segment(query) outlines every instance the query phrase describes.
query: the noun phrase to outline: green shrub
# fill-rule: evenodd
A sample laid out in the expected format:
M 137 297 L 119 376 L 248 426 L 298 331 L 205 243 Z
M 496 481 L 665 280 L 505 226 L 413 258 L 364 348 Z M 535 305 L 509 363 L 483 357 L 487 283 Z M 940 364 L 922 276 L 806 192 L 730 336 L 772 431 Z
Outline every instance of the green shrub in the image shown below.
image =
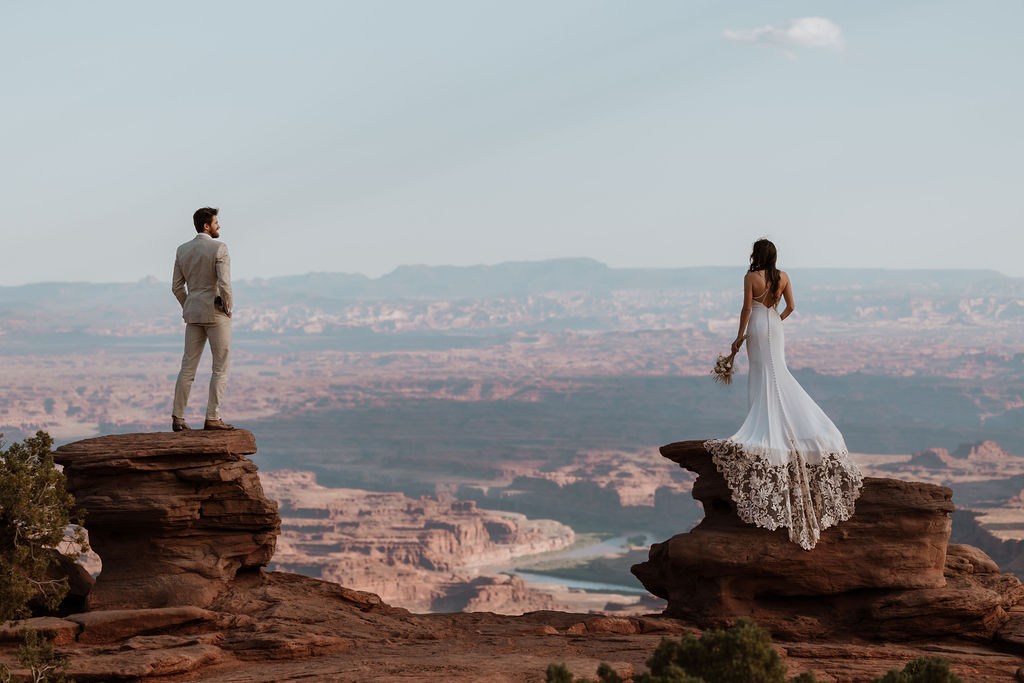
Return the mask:
M 650 672 L 641 674 L 634 678 L 635 683 L 786 683 L 786 666 L 772 645 L 770 634 L 748 619 L 740 619 L 735 626 L 722 630 L 704 631 L 699 638 L 686 634 L 678 642 L 664 637 L 647 663 Z M 547 683 L 591 683 L 586 679 L 575 679 L 565 666 L 551 664 L 547 671 Z M 601 683 L 617 683 L 621 680 L 607 664 L 602 664 L 597 673 Z M 804 673 L 792 679 L 792 683 L 817 683 L 812 673 Z
M 77 557 L 77 549 L 86 547 L 82 524 L 83 512 L 75 509 L 74 498 L 66 491 L 64 474 L 55 468 L 51 452 L 52 440 L 46 433 L 40 431 L 34 436 L 5 448 L 0 441 L 0 622 L 30 616 L 29 601 L 34 602 L 49 610 L 55 610 L 68 592 L 67 578 L 54 579 L 46 576 L 53 559 L 53 549 L 65 549 L 70 556 Z M 66 535 L 69 525 L 78 524 L 70 538 Z
M 34 683 L 76 683 L 67 677 L 68 658 L 56 652 L 52 642 L 35 631 L 24 629 L 20 632 L 23 640 L 16 653 L 19 663 L 30 671 L 28 680 Z M 0 663 L 0 683 L 11 683 L 12 679 L 9 669 L 4 665 Z
M 574 678 L 572 674 L 564 664 L 555 664 L 553 663 L 548 665 L 546 672 L 546 683 L 574 683 Z M 587 679 L 581 679 L 585 681 Z
M 908 663 L 901 672 L 894 668 L 882 677 L 874 679 L 874 683 L 962 683 L 962 679 L 950 670 L 948 660 L 938 657 L 920 657 Z
M 546 683 L 623 683 L 623 679 L 606 663 L 601 663 L 598 668 L 597 673 L 598 677 L 596 682 L 586 678 L 574 678 L 572 674 L 564 664 L 550 664 L 547 669 L 546 674 Z
M 812 672 L 803 672 L 797 676 L 792 679 L 790 683 L 819 683 L 818 680 Z
M 686 634 L 678 641 L 663 639 L 648 662 L 650 673 L 642 675 L 636 679 L 638 683 L 658 683 L 674 679 L 667 676 L 677 676 L 676 668 L 694 677 L 716 683 L 786 683 L 786 668 L 781 658 L 772 646 L 770 634 L 749 619 L 740 619 L 735 626 L 725 629 L 710 630 L 703 632 L 699 638 Z
M 634 683 L 786 683 L 786 669 L 782 659 L 772 646 L 770 634 L 749 619 L 740 619 L 735 626 L 722 630 L 704 631 L 699 638 L 686 634 L 678 642 L 664 637 L 647 663 L 651 671 L 634 677 Z M 874 679 L 873 683 L 964 683 L 950 670 L 948 660 L 938 657 L 920 657 L 908 663 L 902 671 L 893 669 L 881 677 Z M 622 683 L 621 677 L 605 662 L 597 670 L 597 681 L 585 678 L 575 678 L 564 664 L 549 664 L 545 683 Z M 788 683 L 819 683 L 813 673 L 805 672 L 791 679 Z

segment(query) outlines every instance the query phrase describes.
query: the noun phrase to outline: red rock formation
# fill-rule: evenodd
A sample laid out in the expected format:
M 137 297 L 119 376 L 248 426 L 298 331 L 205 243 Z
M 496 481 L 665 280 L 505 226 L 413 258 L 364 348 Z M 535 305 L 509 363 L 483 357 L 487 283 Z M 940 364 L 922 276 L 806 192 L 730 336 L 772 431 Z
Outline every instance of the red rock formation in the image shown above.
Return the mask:
M 952 459 L 963 461 L 965 460 L 972 464 L 987 463 L 1001 463 L 1009 461 L 1021 462 L 1021 458 L 1010 453 L 999 444 L 990 440 L 982 440 L 973 444 L 963 443 L 951 455 Z
M 1010 453 L 999 444 L 990 440 L 985 440 L 970 444 L 962 444 L 952 453 L 940 447 L 926 449 L 913 454 L 907 462 L 899 462 L 882 465 L 878 469 L 896 473 L 905 477 L 922 477 L 934 480 L 938 476 L 946 483 L 953 483 L 961 481 L 979 481 L 987 479 L 1010 477 L 1024 473 L 1024 458 Z
M 292 571 L 378 594 L 390 604 L 418 611 L 486 610 L 513 613 L 561 607 L 548 593 L 527 588 L 522 581 L 504 576 L 478 577 L 479 567 L 509 562 L 517 557 L 560 549 L 573 543 L 573 529 L 552 520 L 532 520 L 518 513 L 478 509 L 473 501 L 454 501 L 432 497 L 410 498 L 402 494 L 318 486 L 315 474 L 291 469 L 260 473 L 266 493 L 279 501 L 283 529 L 271 569 Z
M 516 576 L 498 575 L 500 576 L 479 576 L 471 579 L 460 577 L 448 584 L 440 587 L 439 596 L 429 606 L 432 612 L 490 612 L 506 614 L 518 614 L 525 611 L 552 610 L 562 607 L 551 594 L 531 589 L 522 579 Z
M 25 678 L 14 653 L 23 627 L 53 636 L 60 652 L 70 657 L 72 677 L 85 681 L 139 680 L 186 681 L 390 679 L 515 681 L 540 680 L 548 663 L 565 661 L 574 674 L 592 676 L 599 662 L 606 661 L 623 677 L 641 671 L 662 636 L 694 631 L 690 622 L 666 617 L 615 617 L 540 611 L 517 617 L 480 613 L 416 615 L 387 605 L 377 596 L 295 574 L 237 570 L 228 581 L 223 566 L 239 560 L 239 529 L 249 529 L 248 558 L 268 549 L 262 538 L 273 533 L 255 523 L 257 515 L 230 501 L 265 501 L 256 486 L 238 483 L 254 472 L 245 465 L 237 478 L 241 450 L 254 447 L 244 435 L 189 436 L 175 445 L 164 435 L 139 435 L 114 441 L 120 454 L 77 445 L 81 469 L 79 494 L 99 511 L 101 547 L 132 562 L 130 549 L 112 538 L 119 516 L 112 498 L 129 504 L 120 515 L 138 549 L 137 571 L 157 571 L 153 592 L 161 596 L 183 566 L 173 563 L 181 554 L 209 564 L 201 575 L 220 592 L 203 608 L 192 606 L 96 610 L 63 618 L 43 617 L 0 626 L 0 661 Z M 752 603 L 736 602 L 736 595 L 751 596 L 750 585 L 733 595 L 733 607 L 746 607 L 783 637 L 775 645 L 786 660 L 791 676 L 811 669 L 826 680 L 848 683 L 867 681 L 918 656 L 941 654 L 966 682 L 1012 680 L 1024 649 L 1024 608 L 1004 610 L 1021 585 L 1000 573 L 984 554 L 969 546 L 951 545 L 944 554 L 945 584 L 930 588 L 862 588 L 841 593 L 807 595 L 807 588 L 782 597 L 752 590 Z M 895 535 L 905 514 L 908 534 L 923 529 L 941 536 L 945 492 L 932 486 L 923 497 L 908 489 L 889 489 L 895 500 L 872 503 L 889 505 L 888 533 Z M 961 631 L 931 641 L 894 645 L 838 634 L 836 625 L 889 638 Z M 911 544 L 918 557 L 901 564 L 889 584 L 906 583 L 912 566 L 924 566 L 931 581 L 935 575 L 927 549 Z M 780 586 L 786 553 L 806 554 L 794 545 L 779 545 L 772 559 L 775 574 L 763 573 L 766 586 Z M 702 477 L 696 482 L 706 508 L 726 517 L 728 502 L 709 494 L 722 488 Z M 723 518 L 705 530 L 738 553 L 736 529 Z M 134 516 L 140 508 L 155 526 L 156 550 Z M 486 607 L 496 594 L 484 590 L 466 600 L 465 608 Z M 145 575 L 121 585 L 144 602 Z M 878 561 L 866 551 L 842 556 L 867 568 Z M 211 545 L 223 538 L 225 547 L 192 554 L 197 537 Z M 100 493 L 103 476 L 134 488 Z M 816 566 L 851 581 L 853 573 L 820 560 Z M 140 493 L 157 491 L 159 503 L 143 508 Z M 994 632 L 998 643 L 965 643 L 960 634 L 985 639 Z M 214 491 L 224 496 L 220 505 L 202 505 Z M 165 475 L 197 484 L 187 491 Z M 863 621 L 854 628 L 843 613 L 857 614 Z M 230 528 L 225 523 L 228 508 L 238 511 Z M 758 572 L 759 557 L 752 557 L 747 574 Z M 718 547 L 708 547 L 718 553 L 718 568 L 728 568 Z M 126 575 L 111 572 L 108 588 Z M 185 590 L 195 589 L 194 576 L 182 584 Z M 104 573 L 112 571 L 113 560 L 105 556 Z M 730 580 L 717 583 L 723 593 L 731 589 Z
M 241 572 L 257 571 L 271 560 L 280 524 L 276 503 L 264 497 L 256 466 L 245 456 L 257 452 L 253 435 L 249 431 L 196 432 L 113 435 L 75 442 L 56 449 L 53 459 L 64 467 L 69 489 L 87 512 L 86 522 L 91 544 L 103 559 L 103 569 L 88 597 L 89 609 L 160 607 L 185 605 L 206 606 Z
M 648 590 L 670 602 L 665 614 L 694 620 L 700 625 L 718 625 L 746 615 L 771 628 L 776 634 L 799 637 L 849 633 L 898 639 L 954 634 L 989 639 L 1007 619 L 1007 610 L 1024 597 L 1024 588 L 1014 576 L 1000 574 L 997 566 L 981 551 L 970 546 L 948 545 L 952 492 L 947 487 L 889 479 L 867 478 L 853 518 L 824 532 L 814 551 L 804 551 L 789 541 L 785 530 L 769 531 L 743 523 L 737 515 L 727 485 L 699 440 L 663 446 L 662 455 L 699 474 L 692 495 L 703 503 L 706 518 L 690 532 L 652 546 L 648 561 L 631 568 Z

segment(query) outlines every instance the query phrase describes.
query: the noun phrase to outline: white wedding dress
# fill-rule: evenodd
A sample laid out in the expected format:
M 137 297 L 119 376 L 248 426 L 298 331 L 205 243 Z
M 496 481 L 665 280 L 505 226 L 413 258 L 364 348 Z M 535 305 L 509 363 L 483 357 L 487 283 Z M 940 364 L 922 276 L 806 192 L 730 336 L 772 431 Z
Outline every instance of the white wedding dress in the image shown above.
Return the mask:
M 790 373 L 785 362 L 783 323 L 776 307 L 767 307 L 755 299 L 750 314 L 746 344 L 749 362 L 748 395 L 748 414 L 739 431 L 729 438 L 706 441 L 705 446 L 728 484 L 740 518 L 745 522 L 769 529 L 788 528 L 789 539 L 808 551 L 815 546 L 823 530 L 850 518 L 864 479 L 859 468 L 850 458 L 842 434 Z

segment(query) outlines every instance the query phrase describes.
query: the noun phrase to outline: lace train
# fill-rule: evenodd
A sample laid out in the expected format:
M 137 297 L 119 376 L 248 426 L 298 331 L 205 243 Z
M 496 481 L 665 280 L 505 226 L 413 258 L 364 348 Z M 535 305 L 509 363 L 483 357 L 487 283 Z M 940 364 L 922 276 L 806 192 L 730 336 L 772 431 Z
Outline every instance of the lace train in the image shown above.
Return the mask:
M 807 550 L 812 549 L 819 539 L 821 531 L 850 518 L 863 483 L 863 476 L 856 464 L 851 461 L 846 451 L 824 453 L 818 463 L 812 465 L 797 451 L 789 451 L 787 464 L 774 465 L 769 462 L 770 449 L 741 444 L 728 439 L 716 439 L 704 442 L 704 447 L 711 453 L 716 466 L 728 484 L 740 518 L 745 522 L 772 530 L 787 526 L 790 540 Z

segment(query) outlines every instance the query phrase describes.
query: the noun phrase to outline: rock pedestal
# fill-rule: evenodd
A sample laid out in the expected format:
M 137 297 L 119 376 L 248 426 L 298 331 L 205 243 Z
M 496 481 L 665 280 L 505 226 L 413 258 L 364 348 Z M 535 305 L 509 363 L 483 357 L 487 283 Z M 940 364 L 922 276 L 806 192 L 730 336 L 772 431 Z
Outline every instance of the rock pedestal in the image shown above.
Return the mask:
M 264 496 L 255 465 L 246 456 L 257 451 L 253 435 L 247 431 L 195 431 L 175 433 L 122 434 L 83 440 L 60 447 L 54 452 L 54 460 L 63 466 L 69 489 L 86 511 L 86 523 L 91 545 L 103 561 L 103 569 L 87 599 L 89 609 L 133 609 L 189 605 L 207 607 L 240 573 L 259 572 L 272 558 L 280 525 L 276 502 Z
M 692 495 L 704 505 L 705 519 L 691 531 L 652 546 L 648 561 L 632 566 L 632 571 L 650 592 L 669 601 L 666 615 L 690 619 L 703 626 L 719 626 L 748 615 L 781 636 L 804 638 L 825 634 L 853 634 L 893 638 L 919 638 L 948 633 L 990 639 L 1007 618 L 1007 610 L 1024 597 L 1024 588 L 1014 576 L 1000 574 L 997 566 L 981 551 L 970 546 L 948 545 L 953 507 L 951 489 L 924 483 L 867 477 L 853 517 L 823 532 L 817 547 L 807 552 L 789 540 L 785 529 L 770 531 L 744 523 L 738 516 L 727 485 L 700 441 L 686 441 L 662 447 L 661 454 L 698 475 Z

